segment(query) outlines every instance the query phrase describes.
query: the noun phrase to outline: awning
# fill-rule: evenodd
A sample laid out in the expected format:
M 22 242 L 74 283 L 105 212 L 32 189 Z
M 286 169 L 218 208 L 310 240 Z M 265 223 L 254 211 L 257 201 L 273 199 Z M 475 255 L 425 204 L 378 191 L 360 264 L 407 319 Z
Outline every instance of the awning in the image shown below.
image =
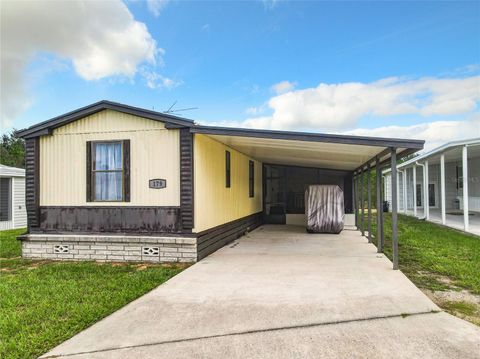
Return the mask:
M 385 164 L 389 161 L 392 147 L 396 149 L 397 159 L 423 149 L 424 141 L 416 140 L 353 136 L 334 135 L 296 132 L 226 128 L 198 125 L 191 128 L 190 132 L 204 134 L 264 163 L 301 166 L 353 171 L 366 164 L 370 161 L 374 161 L 377 155 L 381 163 Z

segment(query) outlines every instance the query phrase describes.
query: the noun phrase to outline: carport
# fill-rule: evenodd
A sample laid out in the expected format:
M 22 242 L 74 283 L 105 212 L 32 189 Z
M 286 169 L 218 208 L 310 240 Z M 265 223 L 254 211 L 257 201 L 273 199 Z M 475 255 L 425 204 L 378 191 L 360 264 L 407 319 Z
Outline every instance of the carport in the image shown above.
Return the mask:
M 204 126 L 196 125 L 189 130 L 193 133 L 204 134 L 263 163 L 264 197 L 263 201 L 264 217 L 268 223 L 283 222 L 283 215 L 293 221 L 297 220 L 291 215 L 300 213 L 301 205 L 295 205 L 299 192 L 289 196 L 285 194 L 287 190 L 279 190 L 277 196 L 270 196 L 271 181 L 278 181 L 277 186 L 287 186 L 285 173 L 293 173 L 292 177 L 303 178 L 310 177 L 320 184 L 339 184 L 344 192 L 345 212 L 355 216 L 355 226 L 372 241 L 372 190 L 371 171 L 375 170 L 377 174 L 376 193 L 376 208 L 382 208 L 382 169 L 390 167 L 393 175 L 392 180 L 396 181 L 396 169 L 397 161 L 422 149 L 425 141 L 418 140 L 322 134 Z M 398 270 L 397 192 L 392 190 L 392 220 L 393 268 Z M 376 211 L 378 252 L 382 254 L 384 241 L 382 211 Z M 396 188 L 396 183 L 392 183 L 391 188 Z M 301 179 L 296 182 L 303 184 Z

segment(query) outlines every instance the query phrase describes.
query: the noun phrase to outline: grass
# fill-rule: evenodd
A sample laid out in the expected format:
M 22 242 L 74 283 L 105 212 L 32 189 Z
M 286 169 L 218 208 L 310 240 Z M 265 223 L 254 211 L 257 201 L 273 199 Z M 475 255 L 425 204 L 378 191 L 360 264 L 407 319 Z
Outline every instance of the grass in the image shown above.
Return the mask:
M 399 268 L 416 286 L 425 291 L 438 306 L 450 313 L 480 325 L 480 305 L 474 301 L 470 302 L 464 300 L 472 295 L 480 299 L 480 237 L 407 216 L 399 215 L 398 220 Z M 385 255 L 392 260 L 391 219 L 391 214 L 384 213 Z M 455 300 L 444 300 L 445 296 L 439 293 L 444 293 Z M 376 223 L 372 224 L 372 233 L 376 234 Z M 462 290 L 468 291 L 469 295 L 465 296 Z M 372 237 L 374 245 L 377 245 L 377 240 Z
M 477 310 L 476 306 L 473 304 L 468 302 L 462 301 L 449 301 L 444 303 L 445 308 L 449 310 L 447 311 L 453 312 L 457 312 L 462 315 L 467 316 L 473 316 L 476 314 Z
M 19 241 L 15 240 L 16 237 L 24 233 L 25 233 L 25 229 L 17 229 L 11 230 L 0 231 L 0 259 L 6 258 L 19 257 L 21 256 L 21 245 Z
M 111 313 L 179 273 L 186 266 L 168 265 L 120 264 L 113 264 L 89 262 L 60 262 L 27 260 L 21 259 L 21 245 L 15 238 L 25 230 L 0 231 L 0 358 L 35 358 Z
M 474 235 L 470 235 L 459 231 L 404 215 L 399 215 L 398 225 L 399 253 L 399 267 L 417 286 L 432 290 L 443 290 L 455 287 L 462 288 L 480 296 L 480 238 Z M 385 254 L 391 259 L 392 257 L 391 222 L 391 215 L 386 213 L 384 218 Z M 376 233 L 376 224 L 373 223 L 372 233 Z M 377 245 L 376 238 L 372 241 Z

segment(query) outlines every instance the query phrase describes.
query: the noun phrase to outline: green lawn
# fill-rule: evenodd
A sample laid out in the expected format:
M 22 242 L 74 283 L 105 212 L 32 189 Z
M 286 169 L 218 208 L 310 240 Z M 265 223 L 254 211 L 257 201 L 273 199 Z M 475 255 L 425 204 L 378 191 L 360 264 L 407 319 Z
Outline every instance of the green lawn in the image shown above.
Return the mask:
M 434 290 L 450 289 L 454 287 L 464 288 L 475 294 L 480 294 L 480 237 L 468 234 L 408 216 L 399 215 L 398 227 L 399 241 L 399 268 L 419 287 Z M 385 254 L 391 259 L 392 248 L 391 235 L 391 214 L 385 214 Z M 372 232 L 376 234 L 376 226 L 374 222 Z M 376 239 L 372 239 L 375 245 Z
M 25 260 L 21 259 L 20 242 L 14 238 L 25 230 L 0 231 L 0 358 L 35 358 L 138 297 L 154 288 L 180 272 L 186 266 L 165 265 L 123 264 L 103 264 L 92 262 L 60 262 Z

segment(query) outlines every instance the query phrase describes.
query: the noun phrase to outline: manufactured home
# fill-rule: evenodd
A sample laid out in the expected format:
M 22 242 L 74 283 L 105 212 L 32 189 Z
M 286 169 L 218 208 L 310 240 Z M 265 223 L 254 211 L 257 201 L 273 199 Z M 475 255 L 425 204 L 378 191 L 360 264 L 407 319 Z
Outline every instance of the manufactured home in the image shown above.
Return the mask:
M 309 184 L 331 184 L 339 186 L 344 193 L 344 212 L 352 217 L 360 197 L 354 193 L 359 173 L 372 164 L 383 167 L 395 164 L 395 160 L 422 149 L 424 141 L 279 131 L 202 126 L 184 118 L 107 101 L 102 101 L 38 124 L 18 132 L 26 141 L 26 181 L 28 224 L 28 234 L 21 237 L 24 256 L 76 260 L 82 259 L 116 261 L 171 261 L 194 262 L 203 258 L 229 242 L 265 223 L 305 225 L 304 192 Z
M 450 142 L 419 156 L 413 158 L 397 166 L 397 184 L 396 189 L 399 200 L 396 208 L 399 212 L 441 224 L 475 234 L 480 236 L 480 138 Z M 391 175 L 390 170 L 385 170 L 384 177 L 385 197 L 386 201 L 391 202 Z
M 20 168 L 11 167 L 0 164 L 0 230 L 14 229 L 26 227 L 27 225 L 27 219 L 25 203 L 25 170 Z

